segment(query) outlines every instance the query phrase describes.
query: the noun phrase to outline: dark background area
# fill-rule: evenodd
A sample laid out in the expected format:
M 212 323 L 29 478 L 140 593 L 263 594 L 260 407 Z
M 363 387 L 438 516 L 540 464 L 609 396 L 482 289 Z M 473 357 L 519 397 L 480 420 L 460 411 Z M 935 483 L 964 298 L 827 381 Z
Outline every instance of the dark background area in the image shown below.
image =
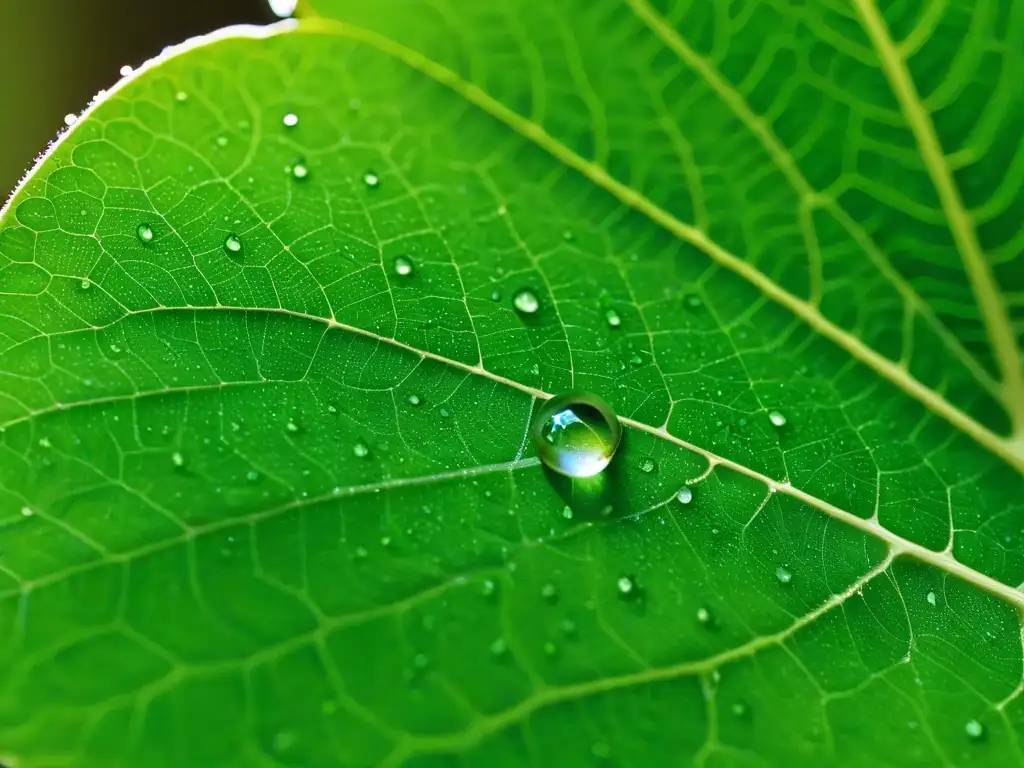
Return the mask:
M 98 91 L 117 83 L 120 68 L 125 64 L 136 67 L 168 46 L 231 24 L 250 23 L 262 24 L 276 19 L 265 0 L 0 0 L 0 103 L 4 117 L 0 133 L 0 205 L 6 201 L 17 182 L 63 126 L 66 113 L 79 114 Z

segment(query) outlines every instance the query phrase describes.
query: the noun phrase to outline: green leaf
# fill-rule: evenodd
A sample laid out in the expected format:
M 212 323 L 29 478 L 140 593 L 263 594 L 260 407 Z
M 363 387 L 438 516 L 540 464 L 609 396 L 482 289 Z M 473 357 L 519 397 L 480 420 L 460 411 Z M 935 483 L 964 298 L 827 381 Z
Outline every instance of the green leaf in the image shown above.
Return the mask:
M 158 766 L 613 765 L 1007 765 L 1024 763 L 1021 624 L 1024 572 L 1024 388 L 1019 345 L 1024 318 L 1021 252 L 1024 3 L 759 2 L 316 0 L 299 26 L 232 30 L 166 54 L 110 91 L 39 161 L 0 219 L 0 752 L 12 766 Z M 599 393 L 621 416 L 626 434 L 614 462 L 595 483 L 564 482 L 538 464 L 527 431 L 539 400 L 574 388 Z M 514 307 L 522 289 L 539 299 L 533 314 Z

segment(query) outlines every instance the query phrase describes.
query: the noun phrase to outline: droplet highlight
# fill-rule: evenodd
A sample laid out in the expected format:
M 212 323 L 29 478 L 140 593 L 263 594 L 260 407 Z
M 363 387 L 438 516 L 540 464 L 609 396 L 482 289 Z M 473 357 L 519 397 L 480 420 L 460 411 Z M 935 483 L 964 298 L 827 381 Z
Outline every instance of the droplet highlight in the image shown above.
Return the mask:
M 284 126 L 289 127 L 294 127 L 298 124 L 299 120 L 298 116 L 293 113 L 288 113 L 284 115 L 282 121 Z
M 375 188 L 380 184 L 380 180 L 376 173 L 369 171 L 363 175 L 363 181 L 366 186 L 370 188 Z
M 413 272 L 413 264 L 407 257 L 399 256 L 394 261 L 394 273 L 400 276 L 410 276 Z
M 970 739 L 975 740 L 979 740 L 984 737 L 985 730 L 983 724 L 976 719 L 971 719 L 965 725 L 965 732 Z
M 776 570 L 776 579 L 782 584 L 791 584 L 793 576 L 792 572 L 785 567 L 780 565 Z
M 773 426 L 780 427 L 786 425 L 787 421 L 786 417 L 780 411 L 771 411 L 768 415 L 769 421 Z
M 225 251 L 230 254 L 239 254 L 242 250 L 242 243 L 239 237 L 233 233 L 226 236 L 223 246 Z
M 539 457 L 546 466 L 563 475 L 580 478 L 594 476 L 606 468 L 615 454 L 621 435 L 621 426 L 613 411 L 602 399 L 591 393 L 571 392 L 548 399 L 539 409 L 531 429 L 534 445 Z
M 539 301 L 536 295 L 527 288 L 516 293 L 513 299 L 513 303 L 516 310 L 520 313 L 530 315 L 536 313 L 539 308 Z
M 147 244 L 153 241 L 154 235 L 152 228 L 148 223 L 140 223 L 137 228 L 136 233 L 140 243 Z
M 364 442 L 360 441 L 353 446 L 353 453 L 356 457 L 361 458 L 366 458 L 369 454 L 369 448 Z

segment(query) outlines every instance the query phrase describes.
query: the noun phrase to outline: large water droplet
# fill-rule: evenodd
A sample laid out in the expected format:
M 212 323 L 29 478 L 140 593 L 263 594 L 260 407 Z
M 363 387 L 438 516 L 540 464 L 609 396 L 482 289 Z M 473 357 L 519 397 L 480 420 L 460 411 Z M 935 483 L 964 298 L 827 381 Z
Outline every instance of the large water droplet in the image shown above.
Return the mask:
M 677 494 L 677 500 L 682 504 L 688 504 L 692 501 L 693 495 L 692 489 L 688 487 L 682 487 Z
M 926 596 L 926 599 L 929 604 L 933 606 L 937 605 L 937 594 L 933 591 L 929 591 Z
M 184 456 L 179 452 L 173 452 L 171 458 L 172 464 L 176 467 L 183 467 L 185 462 Z
M 771 411 L 768 415 L 770 422 L 773 426 L 780 427 L 784 426 L 787 422 L 786 418 L 780 411 Z
M 655 471 L 656 467 L 656 462 L 652 458 L 648 457 L 642 460 L 639 466 L 640 470 L 646 474 L 649 474 Z
M 239 254 L 242 250 L 242 243 L 240 239 L 236 234 L 232 233 L 227 236 L 223 245 L 225 251 L 230 254 Z
M 407 276 L 412 274 L 413 270 L 413 264 L 407 257 L 399 256 L 394 261 L 394 272 L 400 276 Z
M 606 313 L 606 320 L 608 325 L 613 328 L 619 328 L 621 324 L 621 318 L 615 310 L 609 309 Z
M 540 407 L 531 430 L 534 444 L 539 457 L 552 470 L 571 477 L 591 477 L 605 469 L 615 454 L 621 435 L 621 427 L 611 408 L 596 395 L 582 392 L 571 392 L 550 399 Z
M 300 181 L 305 180 L 309 175 L 309 171 L 308 167 L 303 160 L 296 160 L 290 170 L 291 175 L 295 180 Z
M 269 5 L 272 12 L 280 18 L 288 18 L 293 15 L 297 6 L 298 0 L 269 0 Z
M 537 297 L 531 290 L 525 289 L 516 293 L 513 299 L 513 303 L 516 310 L 524 314 L 535 314 L 539 308 L 539 302 Z
M 369 448 L 364 442 L 360 441 L 353 446 L 353 452 L 356 457 L 363 458 L 367 457 L 369 454 Z
M 298 116 L 293 113 L 285 114 L 282 120 L 284 126 L 289 127 L 293 127 L 297 125 L 299 121 Z
M 415 407 L 420 405 L 422 401 L 420 397 L 414 393 L 408 396 L 407 401 L 410 405 Z
M 136 231 L 138 239 L 144 244 L 152 242 L 154 235 L 152 228 L 148 223 L 140 223 L 138 226 Z
M 778 581 L 783 584 L 787 584 L 791 583 L 793 577 L 791 571 L 780 565 L 776 571 L 776 576 Z
M 379 178 L 376 173 L 371 171 L 367 171 L 363 177 L 364 184 L 368 187 L 372 188 L 376 188 L 379 184 Z
M 972 719 L 965 724 L 965 733 L 973 740 L 979 740 L 984 736 L 985 730 L 983 725 L 977 719 Z
M 709 610 L 705 607 L 702 606 L 697 609 L 696 615 L 697 621 L 703 625 L 709 625 L 712 618 Z
M 636 586 L 633 580 L 627 576 L 622 576 L 617 580 L 616 585 L 620 595 L 627 596 L 631 595 L 634 591 Z
M 501 658 L 506 654 L 508 649 L 506 641 L 502 638 L 499 637 L 492 642 L 490 646 L 490 653 L 496 658 Z

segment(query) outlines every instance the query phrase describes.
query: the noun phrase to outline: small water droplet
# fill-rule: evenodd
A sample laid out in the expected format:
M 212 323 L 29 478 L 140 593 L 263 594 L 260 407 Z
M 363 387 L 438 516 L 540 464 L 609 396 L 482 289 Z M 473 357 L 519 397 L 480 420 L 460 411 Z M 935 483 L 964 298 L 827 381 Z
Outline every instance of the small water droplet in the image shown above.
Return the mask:
M 285 127 L 293 127 L 297 125 L 299 121 L 299 119 L 297 115 L 293 113 L 288 113 L 284 115 L 282 121 Z
M 693 496 L 693 492 L 690 487 L 686 486 L 679 490 L 677 494 L 677 500 L 682 504 L 689 504 L 692 500 Z
M 632 594 L 635 588 L 635 583 L 629 576 L 622 576 L 617 580 L 616 585 L 618 590 L 621 595 L 626 596 Z
M 513 303 L 516 310 L 522 314 L 530 315 L 536 313 L 539 308 L 539 301 L 537 297 L 531 290 L 524 289 L 517 292 L 513 298 Z
M 65 114 L 64 121 L 65 125 L 69 127 L 74 125 L 78 119 L 77 115 L 71 113 Z
M 581 392 L 571 392 L 548 399 L 539 409 L 531 430 L 534 444 L 539 457 L 552 470 L 571 477 L 592 477 L 607 467 L 615 453 L 621 434 L 621 427 L 614 413 L 606 403 L 595 395 Z
M 501 293 L 497 290 L 493 290 L 490 297 L 493 302 L 500 302 L 501 298 Z
M 177 452 L 172 453 L 171 458 L 172 464 L 176 467 L 183 467 L 185 461 L 184 457 L 181 452 Z
M 269 0 L 269 6 L 272 12 L 279 18 L 290 18 L 294 13 L 299 0 Z
M 575 622 L 572 619 L 564 618 L 560 623 L 559 627 L 564 635 L 568 637 L 575 636 L 577 629 Z
M 188 98 L 188 94 L 184 91 L 178 91 L 175 95 L 176 101 L 181 102 L 185 102 Z
M 154 235 L 151 226 L 147 223 L 140 223 L 137 228 L 136 233 L 139 240 L 144 244 L 152 242 Z
M 773 426 L 780 427 L 784 426 L 787 422 L 786 417 L 778 411 L 771 411 L 768 415 L 770 422 Z
M 651 457 L 645 457 L 641 462 L 639 466 L 641 471 L 647 474 L 654 472 L 656 468 L 656 463 Z
M 29 507 L 25 506 L 20 509 L 22 516 L 26 517 L 30 517 L 34 516 L 35 512 Z
M 545 654 L 550 657 L 556 655 L 558 651 L 558 646 L 552 641 L 546 641 L 543 647 Z
M 43 448 L 47 448 L 47 449 L 52 447 L 51 441 L 47 437 L 43 437 L 38 440 L 38 445 Z
M 353 447 L 353 452 L 356 457 L 363 458 L 367 457 L 369 454 L 369 449 L 367 445 L 361 441 L 357 441 Z
M 123 77 L 127 77 L 131 75 L 134 71 L 132 66 L 126 64 L 121 66 L 119 70 L 119 74 Z
M 354 551 L 354 556 L 358 559 L 364 559 L 368 556 L 368 552 L 365 547 L 359 546 Z
M 970 739 L 975 740 L 979 740 L 984 736 L 985 730 L 983 724 L 976 719 L 971 719 L 965 725 L 965 732 Z
M 332 415 L 337 413 L 338 412 L 338 408 L 333 404 L 328 404 L 327 407 L 327 412 Z
M 81 280 L 80 286 L 82 290 L 89 290 L 92 284 L 91 279 L 85 278 Z
M 372 188 L 376 188 L 379 184 L 379 178 L 376 173 L 371 171 L 367 171 L 363 177 L 363 181 L 366 186 Z
M 439 409 L 439 415 L 443 418 L 449 418 L 451 414 L 450 413 L 446 408 L 443 407 Z
M 776 570 L 776 576 L 778 581 L 782 584 L 787 584 L 791 583 L 793 577 L 791 572 L 785 567 L 780 565 Z
M 303 160 L 297 160 L 291 167 L 290 171 L 292 178 L 298 181 L 305 180 L 309 175 L 309 169 Z
M 413 264 L 409 259 L 403 256 L 399 256 L 394 261 L 394 272 L 400 276 L 408 276 L 412 274 L 413 270 Z
M 490 597 L 495 594 L 497 587 L 496 582 L 491 579 L 486 579 L 482 582 L 481 589 L 481 594 L 485 597 Z
M 748 708 L 746 704 L 742 702 L 737 702 L 732 705 L 731 710 L 733 715 L 737 717 L 744 717 L 748 712 Z
M 239 254 L 242 250 L 242 243 L 240 239 L 237 235 L 232 233 L 226 237 L 223 244 L 224 250 L 230 254 Z
M 711 615 L 709 611 L 706 607 L 700 606 L 696 613 L 696 617 L 698 622 L 704 625 L 708 625 L 711 621 Z
M 299 432 L 299 427 L 297 423 L 293 421 L 288 421 L 285 426 L 286 430 L 291 433 L 295 433 Z
M 933 606 L 937 605 L 937 594 L 933 591 L 929 591 L 926 596 L 926 599 L 929 604 Z
M 563 507 L 562 514 L 563 518 L 568 519 L 572 519 L 574 515 L 573 510 L 567 505 Z
M 551 583 L 545 583 L 541 589 L 541 596 L 548 602 L 554 604 L 558 599 L 557 587 Z
M 609 309 L 605 314 L 607 324 L 612 328 L 619 328 L 621 325 L 621 318 L 615 310 Z
M 251 482 L 254 482 L 258 480 L 260 476 L 259 472 L 255 470 L 249 470 L 246 474 L 246 479 Z
M 497 658 L 503 657 L 508 652 L 507 643 L 504 638 L 499 637 L 491 643 L 490 648 L 491 655 Z
M 643 363 L 643 358 L 638 354 L 634 354 L 629 358 L 629 362 L 635 367 L 640 367 Z
M 222 148 L 228 146 L 228 138 L 224 135 L 216 137 L 216 142 L 217 146 Z
M 414 393 L 409 395 L 407 401 L 410 405 L 415 407 L 420 405 L 422 401 L 420 397 Z

